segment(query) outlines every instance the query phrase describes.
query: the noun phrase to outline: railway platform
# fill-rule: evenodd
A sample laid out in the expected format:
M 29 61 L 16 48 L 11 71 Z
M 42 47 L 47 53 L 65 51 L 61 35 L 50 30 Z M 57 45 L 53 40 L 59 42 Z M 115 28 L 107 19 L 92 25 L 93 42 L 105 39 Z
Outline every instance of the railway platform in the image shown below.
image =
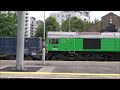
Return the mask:
M 45 61 L 45 63 L 43 66 L 42 61 L 24 61 L 24 66 L 25 70 L 21 71 L 16 71 L 15 69 L 16 61 L 14 60 L 0 60 L 0 77 L 1 79 L 8 78 L 26 78 L 31 79 L 29 78 L 36 79 L 120 79 L 120 62 L 114 61 L 115 62 L 111 61 Z

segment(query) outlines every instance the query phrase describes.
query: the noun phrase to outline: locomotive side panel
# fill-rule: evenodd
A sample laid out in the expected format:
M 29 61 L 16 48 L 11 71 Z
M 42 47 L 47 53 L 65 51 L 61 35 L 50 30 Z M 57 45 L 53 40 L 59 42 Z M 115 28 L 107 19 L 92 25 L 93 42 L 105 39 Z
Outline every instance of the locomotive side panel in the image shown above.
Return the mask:
M 114 52 L 115 50 L 115 44 L 116 46 L 115 40 L 117 39 L 113 38 L 102 38 L 101 41 L 102 41 L 101 46 L 101 51 L 105 51 L 105 52 L 109 51 Z

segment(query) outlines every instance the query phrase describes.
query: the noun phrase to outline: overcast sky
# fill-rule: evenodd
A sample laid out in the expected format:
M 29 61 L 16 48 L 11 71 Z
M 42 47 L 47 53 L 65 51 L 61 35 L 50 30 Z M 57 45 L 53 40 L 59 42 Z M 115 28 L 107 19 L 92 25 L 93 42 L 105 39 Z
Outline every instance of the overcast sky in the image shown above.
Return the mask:
M 111 12 L 112 12 L 117 15 L 120 16 L 120 11 L 91 11 L 91 15 L 90 13 L 91 18 L 90 21 L 96 20 L 95 19 L 95 18 L 99 20 L 101 20 L 101 17 Z M 29 15 L 30 17 L 34 17 L 37 19 L 35 20 L 40 20 L 44 21 L 44 11 L 29 11 Z M 49 17 L 49 14 L 52 13 L 59 12 L 61 11 L 46 11 L 45 14 L 45 18 Z

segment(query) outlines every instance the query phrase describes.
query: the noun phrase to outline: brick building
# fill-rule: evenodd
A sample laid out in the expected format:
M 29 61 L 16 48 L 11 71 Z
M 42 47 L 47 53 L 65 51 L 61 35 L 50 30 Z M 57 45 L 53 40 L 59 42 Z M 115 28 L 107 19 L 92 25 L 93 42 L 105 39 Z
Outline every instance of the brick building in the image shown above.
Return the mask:
M 106 27 L 110 22 L 111 20 L 113 25 L 114 24 L 116 29 L 118 30 L 120 27 L 120 16 L 118 16 L 115 14 L 111 12 L 106 15 L 102 17 L 101 16 L 101 21 L 99 21 L 91 26 L 84 31 L 89 32 L 100 32 L 102 30 L 106 29 Z

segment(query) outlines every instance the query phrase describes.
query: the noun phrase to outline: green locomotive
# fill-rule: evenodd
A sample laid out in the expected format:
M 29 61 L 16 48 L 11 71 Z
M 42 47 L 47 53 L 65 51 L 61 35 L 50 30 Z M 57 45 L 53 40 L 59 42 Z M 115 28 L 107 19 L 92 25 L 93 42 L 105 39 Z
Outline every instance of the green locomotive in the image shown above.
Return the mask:
M 120 33 L 118 32 L 106 32 L 102 33 L 96 32 L 48 32 L 47 35 L 47 43 L 46 47 L 47 51 L 47 59 L 52 60 L 116 60 L 120 61 Z

